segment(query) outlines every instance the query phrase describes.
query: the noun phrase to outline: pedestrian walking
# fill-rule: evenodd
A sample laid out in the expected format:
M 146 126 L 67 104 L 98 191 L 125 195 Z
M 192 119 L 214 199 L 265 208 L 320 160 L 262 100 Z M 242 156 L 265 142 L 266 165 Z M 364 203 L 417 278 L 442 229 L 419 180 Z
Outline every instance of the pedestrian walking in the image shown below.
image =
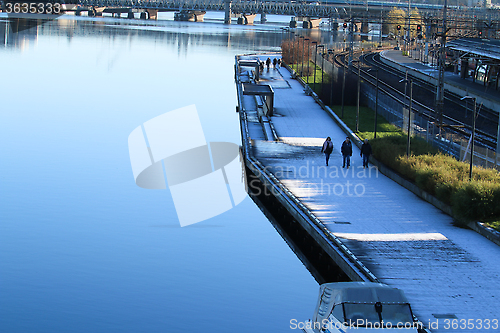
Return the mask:
M 274 58 L 273 61 L 273 66 L 275 70 L 277 66 L 277 58 Z
M 326 166 L 328 166 L 329 159 L 331 154 L 333 150 L 333 142 L 332 142 L 330 137 L 327 137 L 322 147 L 321 152 L 325 154 L 326 160 Z
M 277 61 L 278 68 L 280 68 L 282 63 L 282 59 L 280 57 Z
M 369 142 L 368 143 L 368 139 L 365 139 L 363 145 L 362 143 L 360 155 L 362 157 L 363 163 L 363 168 L 368 167 L 369 158 L 372 153 L 372 148 Z
M 348 136 L 346 139 L 342 144 L 341 148 L 341 152 L 343 156 L 343 168 L 347 167 L 346 166 L 346 164 L 348 169 L 350 165 L 350 158 L 352 155 L 352 145 Z
M 271 63 L 271 59 L 268 57 L 266 61 L 266 64 L 268 71 Z

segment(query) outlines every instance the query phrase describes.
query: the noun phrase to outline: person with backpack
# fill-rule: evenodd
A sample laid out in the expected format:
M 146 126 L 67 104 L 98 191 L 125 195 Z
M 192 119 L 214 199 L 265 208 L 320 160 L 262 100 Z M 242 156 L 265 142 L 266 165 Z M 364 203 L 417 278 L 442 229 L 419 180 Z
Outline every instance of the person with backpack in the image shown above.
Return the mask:
M 332 142 L 330 137 L 327 137 L 322 147 L 321 153 L 325 153 L 326 161 L 326 166 L 328 166 L 329 159 L 331 154 L 333 150 L 333 142 Z
M 347 168 L 349 168 L 350 164 L 350 158 L 352 155 L 352 145 L 348 136 L 346 139 L 343 143 L 341 147 L 341 152 L 343 156 L 343 168 L 345 168 L 347 163 Z

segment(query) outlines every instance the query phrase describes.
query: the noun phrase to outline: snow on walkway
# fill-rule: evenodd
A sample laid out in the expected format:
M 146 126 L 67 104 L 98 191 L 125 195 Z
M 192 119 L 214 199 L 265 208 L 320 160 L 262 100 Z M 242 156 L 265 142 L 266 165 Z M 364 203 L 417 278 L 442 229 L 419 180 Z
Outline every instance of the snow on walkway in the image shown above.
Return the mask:
M 354 144 L 351 169 L 343 169 L 340 147 L 346 136 L 338 126 L 314 100 L 305 94 L 303 87 L 293 79 L 285 68 L 275 70 L 271 69 L 274 82 L 279 82 L 278 71 L 289 85 L 280 84 L 275 91 L 275 115 L 271 119 L 282 142 L 255 141 L 254 155 L 289 188 L 334 234 L 341 238 L 345 243 L 381 281 L 404 290 L 418 318 L 431 327 L 433 332 L 457 332 L 500 331 L 499 323 L 500 291 L 498 284 L 500 273 L 500 247 L 471 230 L 459 228 L 452 225 L 452 218 L 378 172 L 374 167 L 363 169 L 359 150 Z M 332 138 L 334 149 L 330 159 L 329 167 L 325 167 L 324 154 L 320 154 L 321 146 L 327 136 Z

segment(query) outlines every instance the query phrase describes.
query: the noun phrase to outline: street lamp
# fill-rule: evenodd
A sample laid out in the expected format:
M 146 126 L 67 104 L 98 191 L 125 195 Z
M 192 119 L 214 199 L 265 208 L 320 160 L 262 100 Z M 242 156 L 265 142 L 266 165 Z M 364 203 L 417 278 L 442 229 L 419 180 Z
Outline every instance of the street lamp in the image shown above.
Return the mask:
M 382 6 L 380 13 L 380 22 L 379 37 L 379 41 L 378 48 L 381 48 L 382 46 L 382 29 L 383 21 L 382 17 L 383 9 L 383 3 Z
M 343 68 L 343 73 L 342 90 L 342 97 L 341 114 L 341 118 L 345 117 L 344 116 L 344 104 L 345 86 L 346 76 L 347 66 L 345 66 L 345 57 L 344 55 L 344 60 L 342 70 Z
M 315 44 L 315 49 L 314 66 L 315 64 L 314 69 L 314 92 L 316 92 L 316 66 L 317 50 L 318 46 L 317 43 L 319 42 L 315 41 L 312 41 L 313 44 Z
M 379 70 L 374 68 L 367 70 L 370 71 L 375 71 L 376 73 L 376 98 L 375 105 L 376 103 L 375 110 L 374 129 L 374 139 L 376 138 L 377 134 L 377 127 L 378 109 L 378 99 L 379 83 L 379 79 L 378 74 Z
M 300 36 L 299 39 L 301 38 L 302 40 L 302 49 L 301 60 L 302 64 L 301 75 L 303 75 L 304 57 L 304 36 Z
M 322 58 L 321 71 L 321 75 L 322 79 L 321 84 L 321 94 L 323 90 L 324 71 L 323 69 L 324 67 L 324 55 L 325 45 L 320 45 L 318 46 L 322 48 L 322 52 L 321 56 Z
M 407 55 L 411 54 L 410 53 L 409 49 L 410 47 L 410 40 L 411 18 L 411 0 L 408 0 L 408 18 L 407 35 Z
M 334 67 L 333 65 L 334 61 L 334 50 L 330 49 L 328 49 L 328 54 L 330 55 L 331 53 L 332 57 L 332 69 L 330 81 L 330 97 L 329 104 L 332 105 L 333 105 L 333 85 Z
M 291 39 L 291 45 L 292 51 L 291 64 L 293 67 L 294 61 L 295 56 L 294 58 L 295 49 L 294 45 L 295 39 L 295 32 L 293 31 L 290 33 L 292 34 Z M 292 74 L 296 72 L 295 71 L 292 66 Z
M 413 80 L 411 79 L 409 80 L 410 86 L 410 96 L 409 100 L 408 117 L 408 126 L 407 131 L 408 129 L 407 140 L 407 158 L 409 157 L 410 153 L 410 142 L 411 122 L 411 116 L 412 98 L 412 94 Z M 408 82 L 408 79 L 403 79 L 398 82 L 405 82 L 405 86 Z M 406 97 L 406 91 L 405 93 L 405 99 Z
M 355 131 L 356 133 L 359 132 L 359 121 L 360 101 L 360 82 L 361 66 L 361 62 L 358 58 L 358 60 L 353 60 L 352 63 L 357 63 L 358 65 L 358 77 L 357 96 L 357 101 L 356 118 Z
M 309 43 L 310 39 L 309 38 L 305 38 L 305 39 L 308 43 L 307 54 L 307 62 L 308 60 L 307 67 L 307 75 L 306 77 L 307 85 L 309 85 L 309 74 L 310 58 L 309 60 L 310 56 L 310 48 Z
M 470 162 L 469 177 L 469 181 L 473 180 L 472 179 L 473 158 L 474 152 L 475 131 L 476 115 L 476 97 L 468 96 L 464 96 L 466 97 L 461 98 L 461 100 L 472 99 L 474 104 L 473 109 L 473 117 L 472 134 L 471 145 Z

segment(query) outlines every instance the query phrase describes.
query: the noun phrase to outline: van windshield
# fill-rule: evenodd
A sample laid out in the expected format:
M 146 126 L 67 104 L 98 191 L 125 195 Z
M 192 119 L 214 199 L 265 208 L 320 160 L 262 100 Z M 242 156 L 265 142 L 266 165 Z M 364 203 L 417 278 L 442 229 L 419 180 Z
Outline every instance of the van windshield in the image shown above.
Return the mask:
M 368 327 L 373 326 L 383 327 L 388 326 L 393 327 L 402 326 L 413 323 L 412 313 L 409 304 L 389 303 L 382 303 L 380 314 L 377 312 L 375 304 L 371 303 L 344 303 L 345 322 L 350 326 Z

